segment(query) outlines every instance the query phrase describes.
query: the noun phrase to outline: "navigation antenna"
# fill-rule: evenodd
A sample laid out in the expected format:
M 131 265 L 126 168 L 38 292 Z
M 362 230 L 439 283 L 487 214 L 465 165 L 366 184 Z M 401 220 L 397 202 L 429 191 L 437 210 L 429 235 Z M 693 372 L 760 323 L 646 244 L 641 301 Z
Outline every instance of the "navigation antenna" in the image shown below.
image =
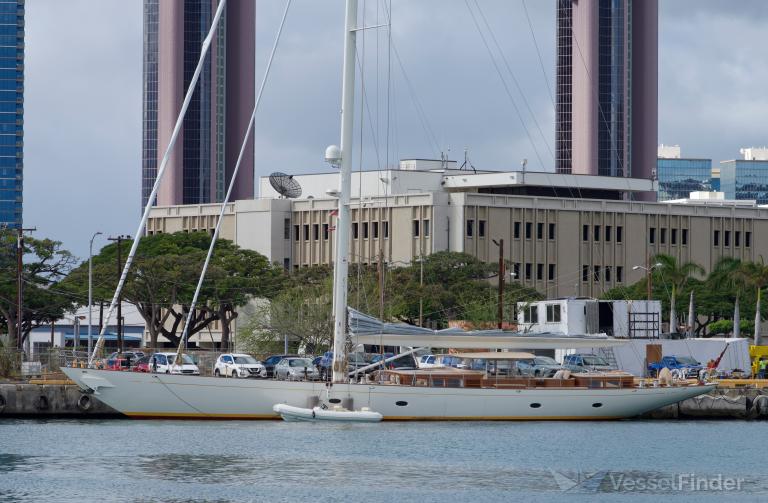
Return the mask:
M 284 198 L 290 199 L 293 198 L 298 198 L 303 193 L 300 184 L 294 179 L 293 175 L 288 175 L 281 172 L 274 172 L 269 175 L 269 181 L 272 187 Z
M 468 154 L 468 149 L 466 146 L 464 149 L 464 161 L 460 168 L 460 170 L 464 170 L 471 169 L 475 174 L 477 173 L 476 169 L 469 159 Z

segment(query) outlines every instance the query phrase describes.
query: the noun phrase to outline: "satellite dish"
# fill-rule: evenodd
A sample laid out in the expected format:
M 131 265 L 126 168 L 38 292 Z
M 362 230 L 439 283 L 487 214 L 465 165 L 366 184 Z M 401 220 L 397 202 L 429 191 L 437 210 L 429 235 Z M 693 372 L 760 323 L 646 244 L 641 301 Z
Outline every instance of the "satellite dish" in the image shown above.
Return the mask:
M 286 198 L 298 198 L 302 193 L 301 185 L 292 177 L 294 176 L 279 172 L 275 172 L 269 175 L 269 181 L 272 187 L 282 196 Z

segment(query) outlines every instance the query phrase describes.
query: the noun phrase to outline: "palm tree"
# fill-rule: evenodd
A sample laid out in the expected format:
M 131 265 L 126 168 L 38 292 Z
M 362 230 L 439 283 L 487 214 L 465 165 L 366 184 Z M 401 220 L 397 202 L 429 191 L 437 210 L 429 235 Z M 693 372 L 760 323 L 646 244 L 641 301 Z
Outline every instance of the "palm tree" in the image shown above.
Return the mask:
M 740 337 L 740 320 L 739 299 L 745 292 L 748 287 L 751 277 L 747 267 L 738 259 L 730 257 L 721 257 L 715 265 L 710 275 L 715 285 L 720 288 L 727 288 L 735 293 L 733 335 L 734 339 Z
M 744 264 L 744 271 L 748 286 L 752 287 L 756 289 L 756 307 L 754 333 L 754 345 L 760 345 L 761 305 L 761 295 L 762 289 L 768 286 L 768 266 L 765 266 L 762 255 L 759 262 L 752 262 Z
M 704 275 L 704 270 L 702 266 L 694 262 L 687 262 L 679 264 L 676 258 L 672 256 L 664 254 L 654 256 L 653 263 L 661 264 L 658 270 L 664 281 L 669 282 L 672 288 L 670 299 L 670 315 L 669 320 L 670 328 L 670 332 L 677 332 L 677 327 L 676 296 L 678 291 L 687 283 L 688 279 L 695 275 Z

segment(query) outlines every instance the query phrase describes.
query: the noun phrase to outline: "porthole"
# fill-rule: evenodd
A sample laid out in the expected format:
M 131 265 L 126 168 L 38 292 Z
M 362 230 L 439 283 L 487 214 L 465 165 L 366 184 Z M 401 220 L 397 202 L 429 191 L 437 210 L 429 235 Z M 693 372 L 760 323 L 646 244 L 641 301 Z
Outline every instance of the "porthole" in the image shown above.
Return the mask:
M 597 403 L 593 403 L 592 406 L 592 407 L 597 408 L 602 407 L 603 404 L 598 402 Z
M 404 401 L 398 401 L 394 403 L 398 406 L 407 406 L 408 404 L 408 402 Z
M 341 403 L 341 399 L 336 398 L 332 398 L 328 400 L 328 401 L 333 404 L 337 404 Z
M 541 406 L 541 404 L 539 403 L 531 403 L 530 406 L 532 408 L 540 408 Z

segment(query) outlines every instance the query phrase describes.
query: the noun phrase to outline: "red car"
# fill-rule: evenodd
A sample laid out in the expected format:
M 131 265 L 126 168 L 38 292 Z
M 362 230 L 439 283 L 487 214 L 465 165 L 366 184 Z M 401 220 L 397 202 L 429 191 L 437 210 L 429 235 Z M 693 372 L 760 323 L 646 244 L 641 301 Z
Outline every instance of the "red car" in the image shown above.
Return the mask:
M 150 359 L 149 355 L 144 357 L 140 358 L 132 369 L 132 371 L 137 372 L 143 372 L 147 373 L 150 372 Z

